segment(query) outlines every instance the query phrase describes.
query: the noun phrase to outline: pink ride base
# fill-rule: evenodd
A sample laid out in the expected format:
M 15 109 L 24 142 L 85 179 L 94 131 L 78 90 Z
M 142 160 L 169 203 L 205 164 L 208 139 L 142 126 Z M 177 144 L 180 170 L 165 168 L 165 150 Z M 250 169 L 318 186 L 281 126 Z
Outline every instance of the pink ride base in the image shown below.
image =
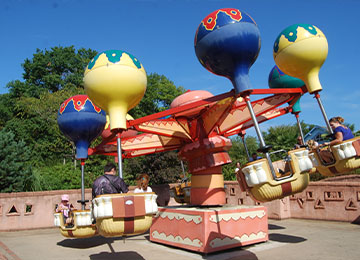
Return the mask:
M 191 206 L 182 206 L 178 207 L 162 207 L 153 219 L 153 223 L 150 229 L 150 241 L 199 252 L 204 253 L 215 252 L 231 248 L 267 241 L 268 239 L 268 226 L 267 209 L 263 206 L 223 206 L 202 208 Z

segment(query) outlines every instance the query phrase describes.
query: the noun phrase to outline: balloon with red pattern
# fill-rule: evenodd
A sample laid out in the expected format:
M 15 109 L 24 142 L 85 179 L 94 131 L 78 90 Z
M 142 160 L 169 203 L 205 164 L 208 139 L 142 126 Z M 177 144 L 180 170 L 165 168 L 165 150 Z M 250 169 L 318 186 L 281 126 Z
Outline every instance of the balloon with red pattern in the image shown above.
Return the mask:
M 96 106 L 89 98 L 87 95 L 78 95 L 71 97 L 62 103 L 58 112 L 57 120 L 59 128 L 64 135 L 76 145 L 76 159 L 86 159 L 88 156 L 88 149 L 91 142 L 103 132 L 106 122 L 106 116 L 105 111 Z
M 237 9 L 231 8 L 225 8 L 214 11 L 203 19 L 196 32 L 194 42 L 196 54 L 200 62 L 206 69 L 215 74 L 226 77 L 231 80 L 237 93 L 251 90 L 251 86 L 249 78 L 249 69 L 257 58 L 261 47 L 260 33 L 256 23 L 248 14 Z

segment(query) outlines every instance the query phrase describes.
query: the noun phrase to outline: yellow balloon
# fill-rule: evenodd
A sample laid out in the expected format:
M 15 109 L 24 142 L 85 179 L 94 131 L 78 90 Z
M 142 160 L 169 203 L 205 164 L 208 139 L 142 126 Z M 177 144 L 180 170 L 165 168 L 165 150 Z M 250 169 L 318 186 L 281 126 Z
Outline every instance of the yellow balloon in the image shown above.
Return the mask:
M 86 93 L 95 104 L 107 112 L 110 119 L 110 129 L 126 129 L 126 118 L 127 112 L 138 104 L 144 95 L 147 83 L 147 78 L 145 70 L 141 63 L 132 55 L 126 52 L 118 50 L 110 50 L 97 54 L 89 63 L 84 74 L 84 83 Z
M 104 129 L 107 129 L 109 127 L 110 123 L 110 119 L 109 115 L 106 115 L 106 123 Z M 134 119 L 131 115 L 127 114 L 126 115 L 126 120 L 134 120 Z
M 314 25 L 304 24 L 297 24 L 290 26 L 281 32 L 274 43 L 273 56 L 276 64 L 285 74 L 302 79 L 305 83 L 309 93 L 312 93 L 323 90 L 319 80 L 319 70 L 327 58 L 328 50 L 328 43 L 326 38 L 322 31 Z

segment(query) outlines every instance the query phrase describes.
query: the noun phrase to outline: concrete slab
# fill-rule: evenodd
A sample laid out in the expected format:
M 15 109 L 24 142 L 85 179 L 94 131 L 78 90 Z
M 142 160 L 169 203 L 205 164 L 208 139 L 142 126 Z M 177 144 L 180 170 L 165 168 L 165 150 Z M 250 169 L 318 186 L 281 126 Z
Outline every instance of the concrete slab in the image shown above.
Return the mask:
M 63 260 L 82 259 L 98 260 L 105 259 L 147 260 L 178 259 L 184 260 L 189 259 L 230 260 L 266 260 L 270 259 L 289 260 L 302 259 L 313 260 L 317 259 L 336 260 L 340 259 L 355 260 L 360 259 L 360 225 L 341 222 L 319 221 L 292 219 L 278 221 L 269 219 L 269 241 L 253 245 L 205 255 L 150 242 L 147 234 L 125 238 L 105 238 L 101 236 L 83 239 L 68 239 L 60 235 L 59 229 L 47 229 L 7 232 L 0 232 L 0 259 L 18 260 L 59 259 Z

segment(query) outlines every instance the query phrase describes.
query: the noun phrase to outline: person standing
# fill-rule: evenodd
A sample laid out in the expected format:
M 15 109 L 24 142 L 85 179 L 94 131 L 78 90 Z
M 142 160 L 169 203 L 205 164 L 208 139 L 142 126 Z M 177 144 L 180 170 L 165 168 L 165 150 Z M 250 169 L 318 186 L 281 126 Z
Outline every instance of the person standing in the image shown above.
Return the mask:
M 114 163 L 109 162 L 105 165 L 104 170 L 104 174 L 96 179 L 93 184 L 92 189 L 92 197 L 94 198 L 99 195 L 106 194 L 123 193 L 127 193 L 128 191 L 128 187 L 122 178 L 120 178 L 117 174 L 116 167 Z
M 241 169 L 241 167 L 240 162 L 238 162 L 236 163 L 235 174 Z

